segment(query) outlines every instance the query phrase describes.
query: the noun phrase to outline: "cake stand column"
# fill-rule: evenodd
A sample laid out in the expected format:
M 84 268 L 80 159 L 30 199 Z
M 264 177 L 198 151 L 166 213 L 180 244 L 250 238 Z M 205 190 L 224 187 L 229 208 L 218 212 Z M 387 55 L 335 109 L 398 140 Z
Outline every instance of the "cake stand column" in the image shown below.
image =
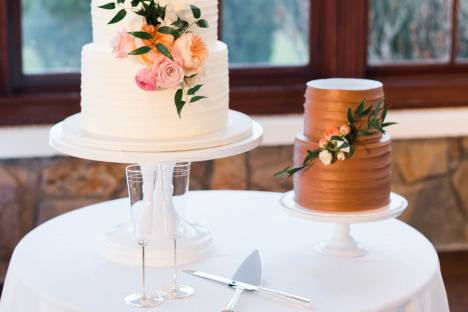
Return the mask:
M 358 257 L 363 256 L 367 253 L 367 249 L 361 244 L 356 241 L 351 235 L 351 229 L 349 224 L 345 223 L 336 223 L 333 233 L 329 240 L 321 242 L 316 246 L 316 250 L 322 254 L 326 255 L 344 257 Z
M 156 164 L 146 163 L 140 163 L 140 169 L 155 172 L 156 176 L 156 184 L 152 177 L 146 178 L 143 174 L 143 187 L 145 191 L 144 195 L 149 197 L 154 207 L 153 226 L 151 242 L 147 249 L 146 261 L 149 266 L 169 266 L 173 264 L 173 242 L 174 232 L 177 231 L 178 235 L 177 243 L 179 264 L 188 264 L 209 251 L 213 244 L 211 233 L 201 225 L 191 223 L 180 216 L 174 207 L 183 205 L 183 198 L 174 198 L 173 193 L 172 170 L 164 170 L 163 165 L 167 168 L 175 167 L 176 163 L 160 163 Z M 140 261 L 138 257 L 138 247 L 135 243 L 132 226 L 129 222 L 114 227 L 105 233 L 101 245 L 101 252 L 103 256 L 111 261 L 128 264 L 136 264 Z

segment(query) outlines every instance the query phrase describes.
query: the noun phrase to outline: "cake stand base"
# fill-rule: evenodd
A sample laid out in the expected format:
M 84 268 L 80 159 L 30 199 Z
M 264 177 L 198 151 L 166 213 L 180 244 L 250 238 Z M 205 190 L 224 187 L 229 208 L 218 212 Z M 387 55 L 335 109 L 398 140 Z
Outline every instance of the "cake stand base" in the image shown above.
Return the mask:
M 130 224 L 122 224 L 113 227 L 105 232 L 99 248 L 101 255 L 110 261 L 129 265 L 136 265 L 141 262 L 139 250 L 139 246 L 135 244 L 135 239 L 132 233 Z M 204 256 L 210 251 L 213 246 L 213 241 L 211 233 L 203 226 L 189 223 L 185 221 L 181 221 L 179 226 L 182 227 L 181 235 L 177 241 L 178 265 L 185 265 L 191 263 Z M 160 233 L 156 233 L 152 236 L 157 237 L 146 249 L 146 265 L 153 267 L 163 267 L 170 266 L 174 264 L 172 238 L 167 236 L 162 230 Z
M 360 257 L 366 255 L 368 251 L 364 244 L 358 242 L 352 237 L 350 225 L 356 223 L 364 223 L 373 222 L 398 217 L 407 207 L 408 203 L 405 198 L 395 193 L 391 193 L 391 200 L 389 205 L 378 209 L 366 211 L 352 212 L 331 212 L 315 210 L 303 207 L 296 202 L 294 196 L 294 190 L 284 194 L 280 201 L 284 207 L 287 213 L 295 217 L 308 220 L 325 223 L 330 223 L 335 225 L 334 232 L 329 239 L 316 245 L 315 248 L 319 253 L 330 256 L 341 257 Z

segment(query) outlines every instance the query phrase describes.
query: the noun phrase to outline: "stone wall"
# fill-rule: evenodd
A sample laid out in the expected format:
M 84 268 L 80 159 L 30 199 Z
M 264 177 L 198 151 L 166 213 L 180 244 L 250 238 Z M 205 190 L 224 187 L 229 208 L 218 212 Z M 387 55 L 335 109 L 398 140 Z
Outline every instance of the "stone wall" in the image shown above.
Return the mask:
M 109 164 L 64 157 L 54 158 L 10 160 L 0 160 L 0 282 L 3 277 L 9 258 L 14 247 L 25 234 L 39 224 L 53 217 L 74 209 L 102 201 L 126 196 L 124 165 Z M 408 198 L 410 204 L 402 219 L 420 230 L 439 248 L 464 248 L 468 246 L 468 138 L 452 139 L 410 140 L 393 142 L 393 190 Z M 291 180 L 281 181 L 272 177 L 273 173 L 289 164 L 292 158 L 292 146 L 281 146 L 277 147 L 262 147 L 248 153 L 230 158 L 193 164 L 192 170 L 191 190 L 210 189 L 243 189 L 284 192 L 292 188 Z

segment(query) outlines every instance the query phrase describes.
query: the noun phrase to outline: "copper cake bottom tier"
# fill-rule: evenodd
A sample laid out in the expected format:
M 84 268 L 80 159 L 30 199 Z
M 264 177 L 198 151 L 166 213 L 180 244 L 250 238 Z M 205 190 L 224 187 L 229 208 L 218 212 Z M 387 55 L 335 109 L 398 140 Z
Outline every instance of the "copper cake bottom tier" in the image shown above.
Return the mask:
M 391 139 L 386 135 L 376 142 L 368 143 L 361 142 L 356 145 L 356 151 L 352 158 L 342 161 L 338 161 L 329 165 L 324 165 L 318 158 L 313 161 L 310 166 L 294 175 L 294 181 L 295 199 L 297 203 L 306 208 L 323 211 L 346 212 L 370 210 L 384 207 L 390 203 L 391 181 Z M 294 151 L 294 162 L 300 165 L 306 156 L 308 150 L 317 150 L 317 144 L 307 139 L 302 133 L 296 137 Z

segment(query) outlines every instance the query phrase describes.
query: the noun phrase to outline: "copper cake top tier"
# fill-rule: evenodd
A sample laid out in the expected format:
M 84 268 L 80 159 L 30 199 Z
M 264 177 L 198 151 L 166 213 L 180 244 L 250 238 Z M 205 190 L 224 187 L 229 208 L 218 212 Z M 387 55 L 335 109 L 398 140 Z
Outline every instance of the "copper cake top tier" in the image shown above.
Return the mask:
M 317 140 L 330 128 L 339 126 L 348 123 L 347 116 L 347 111 L 351 106 L 354 112 L 362 100 L 366 99 L 366 106 L 371 105 L 376 106 L 384 97 L 383 87 L 382 83 L 374 80 L 362 79 L 340 78 L 331 78 L 327 79 L 314 80 L 307 83 L 306 100 L 304 106 L 305 111 L 304 122 L 304 135 L 313 140 Z

